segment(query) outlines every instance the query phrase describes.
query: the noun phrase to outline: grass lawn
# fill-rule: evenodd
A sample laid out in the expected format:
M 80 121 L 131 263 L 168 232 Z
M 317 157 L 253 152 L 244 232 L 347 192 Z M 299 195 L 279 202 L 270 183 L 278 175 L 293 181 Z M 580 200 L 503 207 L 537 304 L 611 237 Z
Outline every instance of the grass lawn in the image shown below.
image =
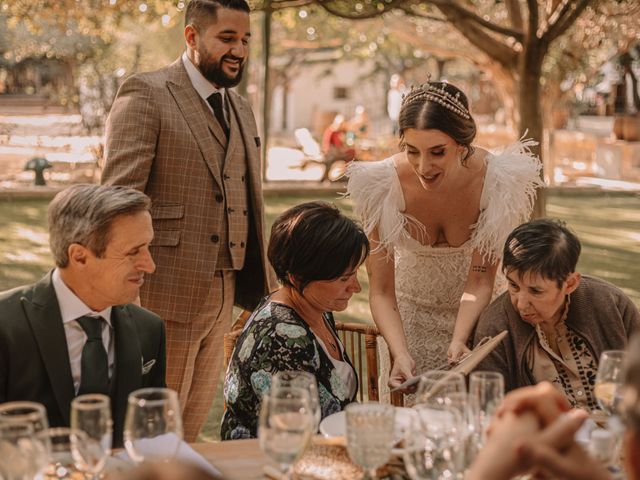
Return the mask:
M 584 192 L 565 190 L 549 193 L 547 203 L 548 216 L 563 219 L 578 234 L 583 246 L 579 267 L 580 272 L 604 278 L 622 288 L 640 306 L 640 264 L 638 260 L 640 252 L 640 195 L 631 193 Z M 46 225 L 46 201 L 0 201 L 0 291 L 35 281 L 51 268 Z M 354 297 L 347 311 L 336 315 L 337 319 L 343 321 L 370 322 L 367 294 L 368 286 L 365 272 L 362 268 L 359 275 L 364 290 Z M 266 198 L 266 224 L 270 226 L 277 215 L 292 205 L 313 199 L 302 191 L 299 196 L 270 196 Z M 219 387 L 218 396 L 212 407 L 209 420 L 201 435 L 201 440 L 213 440 L 218 438 L 219 422 L 222 412 L 221 391 Z M 334 202 L 350 216 L 352 210 L 350 201 L 330 195 L 318 198 Z

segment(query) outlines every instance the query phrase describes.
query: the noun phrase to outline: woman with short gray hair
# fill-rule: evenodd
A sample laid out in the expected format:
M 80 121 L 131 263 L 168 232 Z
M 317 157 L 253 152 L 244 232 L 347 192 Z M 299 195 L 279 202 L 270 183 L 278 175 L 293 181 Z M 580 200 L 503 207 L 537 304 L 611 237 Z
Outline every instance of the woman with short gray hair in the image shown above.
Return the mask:
M 475 334 L 475 345 L 487 336 L 493 336 L 504 330 L 508 330 L 509 336 L 479 364 L 478 369 L 501 372 L 505 378 L 505 388 L 509 390 L 547 380 L 566 396 L 571 405 L 591 410 L 598 408 L 593 392 L 599 357 L 604 350 L 618 350 L 626 348 L 628 339 L 640 326 L 640 314 L 632 301 L 617 287 L 601 279 L 581 275 L 576 269 L 581 247 L 578 238 L 561 222 L 550 219 L 540 219 L 518 226 L 507 238 L 504 247 L 502 268 L 508 283 L 508 291 L 496 299 L 481 315 Z

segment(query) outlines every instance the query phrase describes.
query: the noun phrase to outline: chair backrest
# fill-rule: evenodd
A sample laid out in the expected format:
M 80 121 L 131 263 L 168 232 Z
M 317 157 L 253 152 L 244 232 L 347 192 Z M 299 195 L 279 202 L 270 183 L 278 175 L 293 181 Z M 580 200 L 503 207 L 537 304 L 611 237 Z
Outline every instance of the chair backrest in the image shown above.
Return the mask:
M 378 376 L 377 339 L 380 334 L 378 329 L 374 326 L 361 324 L 336 322 L 336 327 L 339 336 L 351 361 L 357 373 L 359 382 L 358 398 L 361 402 L 365 400 L 364 393 L 366 389 L 368 400 L 379 401 Z M 402 406 L 404 402 L 403 394 L 399 392 L 391 392 L 391 405 Z
M 230 362 L 237 340 L 241 333 L 252 312 L 244 309 L 236 318 L 236 319 L 232 325 L 230 331 L 225 334 L 223 338 L 223 366 L 225 373 Z
M 336 322 L 336 329 L 341 340 L 358 376 L 359 383 L 358 398 L 361 402 L 365 400 L 364 392 L 366 391 L 368 400 L 373 401 L 379 400 L 378 375 L 377 338 L 380 334 L 376 326 L 361 324 Z M 243 311 L 235 320 L 229 332 L 224 335 L 223 345 L 224 353 L 224 371 L 228 367 L 238 338 L 251 314 L 249 311 Z M 403 394 L 394 391 L 391 395 L 391 405 L 400 406 L 404 405 Z

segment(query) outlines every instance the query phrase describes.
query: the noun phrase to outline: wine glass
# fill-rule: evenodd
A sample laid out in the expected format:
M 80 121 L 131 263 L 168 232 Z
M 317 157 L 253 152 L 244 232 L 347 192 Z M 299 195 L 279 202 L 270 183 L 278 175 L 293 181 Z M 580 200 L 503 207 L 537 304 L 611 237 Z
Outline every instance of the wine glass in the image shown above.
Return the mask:
M 475 457 L 480 439 L 480 435 L 476 424 L 478 416 L 477 402 L 467 392 L 453 391 L 446 393 L 442 391 L 427 398 L 425 402 L 417 406 L 433 416 L 437 416 L 439 411 L 450 411 L 455 413 L 458 423 L 456 430 L 459 443 L 454 450 L 456 455 L 456 464 L 457 474 L 459 478 L 463 477 L 464 470 L 472 461 Z M 428 420 L 428 415 L 424 414 L 423 422 Z
M 37 433 L 48 428 L 48 420 L 45 407 L 40 403 L 25 401 L 6 402 L 0 406 L 0 469 L 8 478 L 30 478 L 47 464 L 48 458 L 46 444 L 36 438 Z
M 40 403 L 25 401 L 16 401 L 4 403 L 0 405 L 0 425 L 14 423 L 27 423 L 31 425 L 35 434 L 50 427 L 49 424 L 45 407 Z
M 624 384 L 624 372 L 626 360 L 626 353 L 621 350 L 609 350 L 603 352 L 600 357 L 596 377 L 594 389 L 594 395 L 597 400 L 600 407 L 607 415 L 612 415 L 617 413 L 622 396 L 622 391 Z
M 504 398 L 504 379 L 502 374 L 498 372 L 481 371 L 477 371 L 470 374 L 469 388 L 470 398 L 477 407 L 478 420 L 476 425 L 481 436 L 481 441 L 484 441 L 484 436 L 494 413 Z
M 108 396 L 101 394 L 87 394 L 76 397 L 71 404 L 71 427 L 73 431 L 71 437 L 72 454 L 77 467 L 81 471 L 92 475 L 95 480 L 104 469 L 107 459 L 111 455 L 112 437 L 112 425 L 110 400 Z
M 71 449 L 71 436 L 73 431 L 69 428 L 49 428 L 38 433 L 36 437 L 47 446 L 48 457 L 48 461 L 45 467 L 40 472 L 38 479 L 47 480 L 53 480 L 66 479 L 71 480 L 77 478 L 80 472 L 76 468 Z
M 462 374 L 455 372 L 439 370 L 429 370 L 421 376 L 416 394 L 416 403 L 424 403 L 430 396 L 443 396 L 454 392 L 458 392 L 462 393 L 467 391 L 466 388 L 465 380 Z
M 311 409 L 308 390 L 294 387 L 282 387 L 268 394 L 263 395 L 258 424 L 258 436 L 260 448 L 270 457 L 281 465 L 284 479 L 293 479 L 293 465 L 303 454 L 311 438 L 315 422 L 314 416 Z
M 171 389 L 163 388 L 144 388 L 132 392 L 129 396 L 124 428 L 124 443 L 126 451 L 134 462 L 141 463 L 146 460 L 171 460 L 178 452 L 183 436 L 182 421 L 177 393 Z
M 281 371 L 273 375 L 271 381 L 271 392 L 276 391 L 280 388 L 285 387 L 297 387 L 309 390 L 311 410 L 314 416 L 314 433 L 318 431 L 318 427 L 321 420 L 321 408 L 319 400 L 317 381 L 315 376 L 309 372 L 303 371 Z
M 48 455 L 45 448 L 44 443 L 36 439 L 32 423 L 25 423 L 13 422 L 0 424 L 0 477 L 7 480 L 32 479 L 48 463 Z
M 345 408 L 346 416 L 347 450 L 352 461 L 364 469 L 366 478 L 375 479 L 377 468 L 386 464 L 390 457 L 394 442 L 395 418 L 395 411 L 394 406 L 373 402 L 365 403 L 351 403 Z
M 428 404 L 423 403 L 414 406 L 414 413 L 416 417 L 405 432 L 404 439 L 403 459 L 407 473 L 412 480 L 440 480 L 461 478 L 464 470 L 464 446 L 463 437 L 464 423 L 459 410 L 450 403 L 444 402 L 442 396 L 437 399 L 431 396 L 431 400 Z

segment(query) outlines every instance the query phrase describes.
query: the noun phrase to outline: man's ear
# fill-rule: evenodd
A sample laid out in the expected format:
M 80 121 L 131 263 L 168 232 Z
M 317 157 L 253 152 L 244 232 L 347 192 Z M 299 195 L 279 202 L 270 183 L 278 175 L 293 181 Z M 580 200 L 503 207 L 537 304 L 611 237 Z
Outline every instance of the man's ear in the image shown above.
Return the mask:
M 569 275 L 569 276 L 565 282 L 567 291 L 566 290 L 567 295 L 572 293 L 577 289 L 580 284 L 581 280 L 581 274 L 577 272 L 573 272 L 573 273 Z
M 72 243 L 68 248 L 68 252 L 69 262 L 70 265 L 84 266 L 87 260 L 89 252 L 87 248 L 81 245 L 76 243 Z
M 189 48 L 194 49 L 196 48 L 198 33 L 194 26 L 189 24 L 185 26 L 184 33 L 185 41 Z

